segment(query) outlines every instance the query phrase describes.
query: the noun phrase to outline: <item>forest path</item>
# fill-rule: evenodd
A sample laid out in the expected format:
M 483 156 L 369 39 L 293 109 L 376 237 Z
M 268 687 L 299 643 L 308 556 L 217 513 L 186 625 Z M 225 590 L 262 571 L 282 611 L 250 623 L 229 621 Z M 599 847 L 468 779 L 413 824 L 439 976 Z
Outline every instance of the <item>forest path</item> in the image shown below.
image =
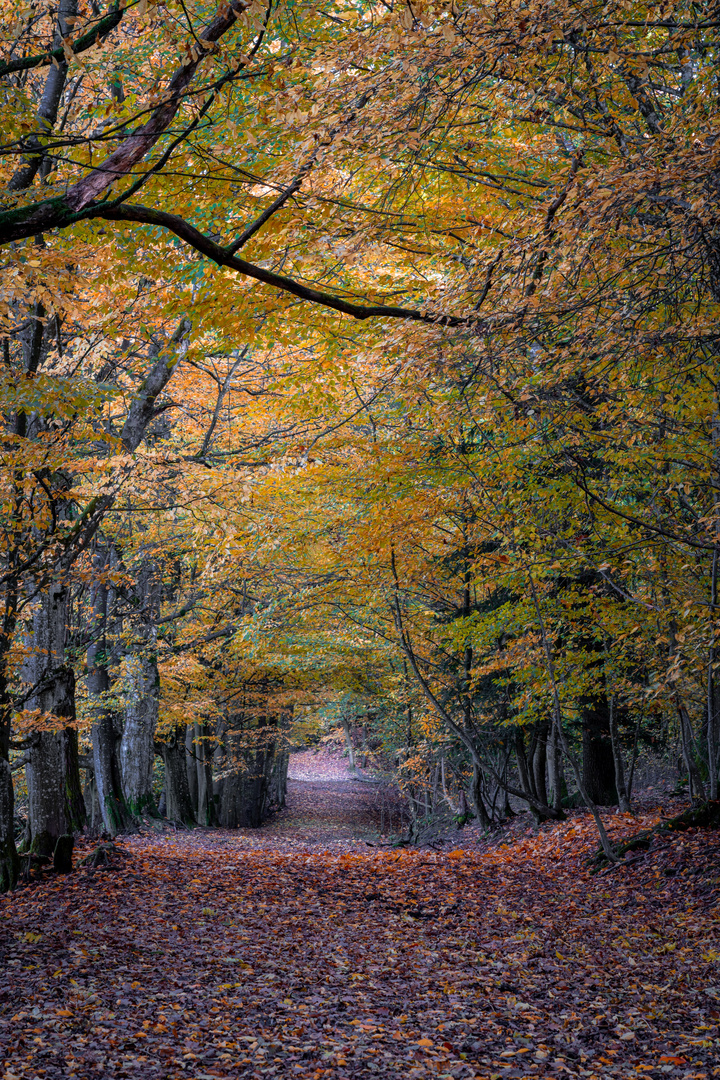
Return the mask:
M 296 806 L 295 824 L 277 822 L 254 835 L 265 847 L 252 847 L 247 835 L 226 830 L 154 833 L 122 840 L 108 870 L 79 869 L 65 877 L 48 877 L 0 901 L 0 1080 L 265 1080 L 269 1077 L 320 1080 L 528 1080 L 534 1078 L 710 1080 L 720 1059 L 717 895 L 720 835 L 693 831 L 666 837 L 640 861 L 604 876 L 589 876 L 585 859 L 598 843 L 592 822 L 581 815 L 496 851 L 380 851 L 366 847 L 355 814 L 363 799 L 350 794 L 334 811 Z M 332 820 L 356 832 L 343 838 L 344 850 L 321 848 Z M 609 830 L 624 835 L 653 821 L 614 816 Z
M 400 826 L 399 808 L 390 799 L 386 790 L 369 779 L 358 780 L 349 769 L 344 758 L 322 750 L 297 752 L 291 755 L 288 777 L 287 805 L 258 829 L 237 831 L 250 848 L 281 851 L 301 848 L 305 850 L 338 852 L 364 846 L 377 840 L 379 834 Z

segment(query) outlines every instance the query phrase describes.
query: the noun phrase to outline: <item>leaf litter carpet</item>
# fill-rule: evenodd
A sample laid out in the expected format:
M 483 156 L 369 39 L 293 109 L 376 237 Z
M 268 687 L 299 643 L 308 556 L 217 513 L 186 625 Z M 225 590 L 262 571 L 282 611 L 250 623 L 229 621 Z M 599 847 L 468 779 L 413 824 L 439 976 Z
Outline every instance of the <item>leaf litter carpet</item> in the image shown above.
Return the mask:
M 372 788 L 348 780 L 293 780 L 288 809 L 261 830 L 148 833 L 122 841 L 112 867 L 34 882 L 0 902 L 0 1078 L 103 1078 L 225 1080 L 238 1077 L 383 1078 L 663 1077 L 708 1078 L 720 1075 L 720 979 L 717 907 L 720 846 L 717 834 L 692 830 L 660 841 L 643 859 L 605 874 L 589 875 L 585 858 L 597 846 L 592 824 L 582 814 L 511 843 L 478 849 L 448 851 L 388 851 L 366 846 L 374 825 Z M 659 818 L 649 812 L 634 818 L 607 815 L 612 832 L 625 836 Z

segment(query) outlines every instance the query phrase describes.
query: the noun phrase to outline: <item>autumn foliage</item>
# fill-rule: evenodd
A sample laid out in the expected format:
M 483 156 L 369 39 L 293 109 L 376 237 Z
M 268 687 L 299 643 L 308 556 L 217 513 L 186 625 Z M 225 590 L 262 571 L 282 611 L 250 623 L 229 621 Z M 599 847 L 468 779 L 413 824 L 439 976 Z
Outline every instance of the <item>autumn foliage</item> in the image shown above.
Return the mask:
M 15 988 L 35 1001 L 8 1025 L 37 1023 L 52 1056 L 71 1038 L 78 1056 L 52 1059 L 56 1075 L 143 1075 L 142 1039 L 172 1075 L 235 1075 L 294 1068 L 306 1073 L 484 1076 L 533 1074 L 709 1076 L 714 997 L 691 999 L 689 987 L 715 964 L 701 886 L 675 887 L 694 864 L 704 876 L 716 842 L 653 835 L 649 858 L 628 877 L 623 840 L 655 823 L 638 813 L 637 790 L 648 767 L 710 820 L 719 793 L 720 161 L 717 4 L 587 0 L 387 3 L 144 0 L 125 2 L 0 0 L 0 892 L 72 866 L 72 845 L 121 836 L 113 873 L 87 868 L 11 901 L 16 969 L 35 957 Z M 151 819 L 184 829 L 255 829 L 285 805 L 290 750 L 342 738 L 353 776 L 379 781 L 403 810 L 387 844 L 430 844 L 456 825 L 491 832 L 527 811 L 541 832 L 509 851 L 335 856 L 243 850 L 245 832 L 147 838 Z M 121 995 L 98 968 L 111 936 L 120 953 Z M 264 993 L 274 1006 L 240 1038 L 228 1015 L 254 1016 Z M 171 939 L 175 981 L 147 992 Z M 131 1016 L 138 987 L 153 1005 L 141 1028 Z M 7 1080 L 28 1067 L 28 1047 L 16 1045 Z M 605 869 L 591 880 L 583 860 L 594 844 Z M 192 1011 L 197 989 L 216 1002 L 202 1018 Z M 88 1024 L 114 1031 L 97 1052 Z M 188 1024 L 182 1051 L 175 1012 Z

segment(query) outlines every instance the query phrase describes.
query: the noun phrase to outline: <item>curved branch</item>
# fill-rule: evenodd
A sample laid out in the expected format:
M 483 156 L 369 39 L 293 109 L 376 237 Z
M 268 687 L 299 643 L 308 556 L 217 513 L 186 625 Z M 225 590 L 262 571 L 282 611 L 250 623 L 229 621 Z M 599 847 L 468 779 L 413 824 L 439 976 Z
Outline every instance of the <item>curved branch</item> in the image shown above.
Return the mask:
M 119 24 L 129 7 L 119 8 L 116 0 L 113 10 L 73 42 L 69 43 L 68 48 L 73 54 L 79 54 L 90 48 L 99 40 L 103 39 Z M 61 62 L 65 60 L 66 56 L 65 47 L 61 47 L 28 57 L 23 57 L 12 61 L 0 62 L 0 78 L 12 73 L 31 69 L 48 65 L 54 60 Z
M 442 314 L 429 314 L 414 309 L 382 304 L 367 305 L 357 304 L 302 284 L 292 279 L 251 263 L 232 254 L 232 247 L 228 249 L 220 245 L 180 217 L 160 210 L 134 204 L 109 207 L 104 210 L 101 204 L 94 210 L 94 216 L 121 221 L 132 221 L 169 230 L 213 262 L 304 300 L 333 309 L 358 319 L 385 317 L 417 321 L 433 325 L 452 327 L 467 325 L 477 320 Z

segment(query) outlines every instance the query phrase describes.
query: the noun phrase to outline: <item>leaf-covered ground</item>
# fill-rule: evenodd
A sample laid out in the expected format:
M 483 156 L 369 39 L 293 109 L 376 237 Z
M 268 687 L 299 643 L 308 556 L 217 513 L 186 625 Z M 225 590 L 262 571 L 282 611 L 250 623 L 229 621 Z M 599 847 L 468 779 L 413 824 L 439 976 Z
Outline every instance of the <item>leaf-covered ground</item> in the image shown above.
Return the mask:
M 336 798 L 339 830 L 351 831 L 352 798 L 344 783 L 291 784 L 292 808 L 260 832 L 157 833 L 124 840 L 111 869 L 89 870 L 31 885 L 2 901 L 0 1013 L 0 1075 L 4 1078 L 127 1078 L 354 1077 L 656 1077 L 708 1078 L 720 1074 L 720 979 L 717 902 L 720 879 L 720 840 L 715 833 L 693 831 L 663 839 L 640 861 L 592 877 L 584 861 L 597 839 L 583 814 L 504 847 L 483 851 L 377 851 L 362 843 L 372 811 L 372 795 L 357 792 L 360 828 L 333 850 L 331 806 Z M 614 832 L 625 835 L 653 821 L 650 812 L 636 819 L 609 817 Z M 306 823 L 293 827 L 294 812 Z

